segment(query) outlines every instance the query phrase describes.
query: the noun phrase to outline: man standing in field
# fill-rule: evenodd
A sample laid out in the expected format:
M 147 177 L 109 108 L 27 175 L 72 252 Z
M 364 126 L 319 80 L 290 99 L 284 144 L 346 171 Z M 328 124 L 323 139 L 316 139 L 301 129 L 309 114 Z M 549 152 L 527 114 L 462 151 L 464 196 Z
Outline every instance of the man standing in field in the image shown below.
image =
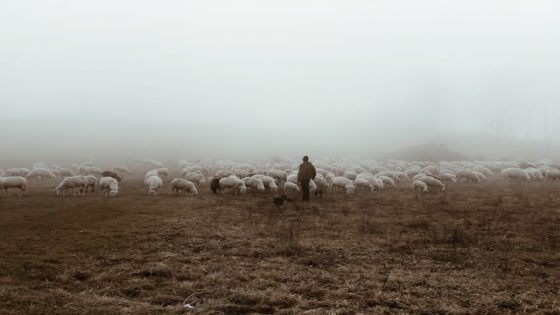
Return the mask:
M 303 196 L 302 199 L 304 201 L 309 201 L 309 186 L 310 180 L 315 178 L 316 174 L 315 167 L 309 161 L 309 157 L 304 155 L 303 159 L 303 163 L 299 166 L 299 170 L 297 180 L 300 184 L 301 182 Z

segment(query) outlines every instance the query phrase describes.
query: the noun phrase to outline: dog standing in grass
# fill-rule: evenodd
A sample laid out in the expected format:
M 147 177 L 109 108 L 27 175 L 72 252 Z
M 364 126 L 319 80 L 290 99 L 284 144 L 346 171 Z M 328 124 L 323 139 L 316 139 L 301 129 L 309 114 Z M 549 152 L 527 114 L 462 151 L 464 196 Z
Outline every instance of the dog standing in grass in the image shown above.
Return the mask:
M 312 163 L 308 161 L 310 160 L 308 156 L 303 156 L 303 163 L 299 167 L 297 181 L 301 184 L 302 188 L 302 201 L 309 201 L 309 186 L 310 180 L 315 179 L 316 174 L 316 170 Z

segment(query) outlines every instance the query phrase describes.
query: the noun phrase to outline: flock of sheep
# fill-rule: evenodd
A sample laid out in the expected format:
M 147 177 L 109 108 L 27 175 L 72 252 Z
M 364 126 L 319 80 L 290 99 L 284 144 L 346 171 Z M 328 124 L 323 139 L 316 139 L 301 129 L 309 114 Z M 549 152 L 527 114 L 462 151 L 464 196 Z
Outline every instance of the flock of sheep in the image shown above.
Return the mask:
M 524 182 L 551 180 L 560 180 L 560 167 L 548 159 L 529 162 L 525 161 L 468 161 L 446 162 L 417 161 L 411 162 L 396 160 L 380 161 L 365 159 L 321 159 L 313 162 L 317 171 L 315 179 L 310 182 L 310 192 L 316 197 L 339 191 L 350 194 L 360 191 L 377 191 L 394 188 L 399 185 L 408 183 L 415 193 L 426 193 L 432 191 L 445 191 L 447 184 L 475 183 L 502 178 L 509 181 Z M 200 188 L 207 187 L 214 193 L 230 191 L 236 195 L 251 191 L 278 194 L 280 189 L 284 194 L 300 193 L 300 187 L 297 181 L 298 161 L 286 159 L 282 161 L 237 163 L 232 161 L 194 162 L 179 159 L 177 166 L 179 177 L 170 180 L 171 190 L 177 194 L 184 192 L 191 195 L 197 195 Z M 115 197 L 119 195 L 119 184 L 123 178 L 132 174 L 126 166 L 118 165 L 107 172 L 96 166 L 94 159 L 90 158 L 80 164 L 75 164 L 68 168 L 36 162 L 31 169 L 21 168 L 0 169 L 0 187 L 7 191 L 11 189 L 18 189 L 21 195 L 27 192 L 28 181 L 36 181 L 62 179 L 54 189 L 54 195 L 78 194 L 83 195 L 89 191 L 93 192 L 97 184 L 105 196 Z M 144 180 L 148 194 L 155 195 L 169 176 L 169 169 L 164 167 L 163 163 L 150 159 L 137 160 L 137 166 L 149 170 L 145 173 Z

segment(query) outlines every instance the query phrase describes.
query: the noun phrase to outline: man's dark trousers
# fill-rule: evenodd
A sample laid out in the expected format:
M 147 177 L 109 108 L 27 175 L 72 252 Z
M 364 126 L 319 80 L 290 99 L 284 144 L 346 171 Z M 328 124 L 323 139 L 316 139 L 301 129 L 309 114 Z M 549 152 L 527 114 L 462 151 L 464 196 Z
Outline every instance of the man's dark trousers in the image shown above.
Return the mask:
M 303 196 L 302 199 L 304 201 L 309 201 L 309 186 L 310 180 L 302 180 L 301 183 Z

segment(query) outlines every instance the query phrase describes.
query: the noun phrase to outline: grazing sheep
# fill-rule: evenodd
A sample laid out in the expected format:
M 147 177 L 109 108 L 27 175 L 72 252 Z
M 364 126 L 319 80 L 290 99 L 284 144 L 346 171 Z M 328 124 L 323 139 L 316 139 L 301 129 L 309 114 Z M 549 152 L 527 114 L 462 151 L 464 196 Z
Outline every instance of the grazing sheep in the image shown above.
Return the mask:
M 227 177 L 235 174 L 232 171 L 228 170 L 220 170 L 215 173 L 216 178 L 217 177 Z
M 168 176 L 169 174 L 169 170 L 166 168 L 161 167 L 157 169 L 157 175 L 161 178 L 163 179 L 164 178 Z
M 91 192 L 94 192 L 95 184 L 96 186 L 97 179 L 95 176 L 91 175 L 86 175 L 88 176 L 84 176 L 86 180 L 86 185 L 85 190 L 86 194 L 88 192 L 88 188 L 91 188 Z
M 251 188 L 259 192 L 261 192 L 265 191 L 265 187 L 263 182 L 260 179 L 252 177 L 246 177 L 242 179 L 243 181 L 247 187 L 247 188 Z
M 319 196 L 322 198 L 324 194 L 330 190 L 330 186 L 327 182 L 325 178 L 320 174 L 317 174 L 314 180 L 313 180 L 315 183 L 317 187 L 317 189 L 315 192 L 315 197 Z
M 83 170 L 82 175 L 89 175 L 98 176 L 102 176 L 103 171 L 100 168 L 92 166 L 85 166 Z
M 502 176 L 507 179 L 511 180 L 522 181 L 529 181 L 532 179 L 529 175 L 526 170 L 519 168 L 506 168 L 501 171 Z
M 551 180 L 560 180 L 560 170 L 554 169 L 550 169 L 546 171 L 545 175 L 546 179 Z
M 442 182 L 453 182 L 453 183 L 457 182 L 457 176 L 451 173 L 443 173 L 439 175 L 439 176 Z
M 146 186 L 148 184 L 147 182 L 148 178 L 152 177 L 153 176 L 157 176 L 161 179 L 166 178 L 164 177 L 168 176 L 168 169 L 166 168 L 157 168 L 159 169 L 155 169 L 148 171 L 145 175 L 145 182 Z
M 340 188 L 341 189 L 345 189 L 346 194 L 350 194 L 355 192 L 355 187 L 352 181 L 346 177 L 338 176 L 333 179 L 332 188 L 330 189 L 334 189 L 336 190 Z
M 529 175 L 532 181 L 536 181 L 543 180 L 544 178 L 544 177 L 539 169 L 535 168 L 528 168 L 524 170 L 529 174 Z
M 382 180 L 376 176 L 373 175 L 369 173 L 360 173 L 357 177 L 356 179 L 364 179 L 370 182 L 374 188 L 375 189 L 380 190 L 384 188 L 384 185 Z
M 234 174 L 235 175 L 240 178 L 244 178 L 249 176 L 249 171 L 245 170 L 247 169 L 240 168 L 236 168 L 232 170 Z
M 298 193 L 301 192 L 301 191 L 298 185 L 294 183 L 290 182 L 285 182 L 283 185 L 284 193 L 286 194 L 289 192 L 294 192 Z
M 20 191 L 19 197 L 26 193 L 28 185 L 27 186 L 27 181 L 24 177 L 18 176 L 10 176 L 6 177 L 0 177 L 0 188 L 5 190 L 7 193 L 9 188 L 18 188 Z
M 456 177 L 458 182 L 459 181 L 463 180 L 468 183 L 468 182 L 472 182 L 476 183 L 480 182 L 482 178 L 480 176 L 481 173 L 470 170 L 460 170 L 456 172 Z
M 219 188 L 222 194 L 225 188 L 229 188 L 233 189 L 235 196 L 239 193 L 246 193 L 247 189 L 247 188 L 244 182 L 236 176 L 234 175 L 230 175 L 230 176 L 223 178 L 222 177 L 219 181 Z
M 298 184 L 297 179 L 297 174 L 291 174 L 287 176 L 287 180 L 285 181 L 293 183 L 297 185 Z
M 255 178 L 260 179 L 265 187 L 265 188 L 274 193 L 276 193 L 278 188 L 275 179 L 269 176 L 263 175 L 257 174 L 259 175 L 254 175 L 251 177 Z
M 101 174 L 102 177 L 110 177 L 114 178 L 119 182 L 124 178 L 120 176 L 115 172 L 113 171 L 103 171 Z
M 420 173 L 423 173 L 427 175 L 434 176 L 438 176 L 440 172 L 439 168 L 437 166 L 433 165 L 429 165 L 420 170 Z
M 183 176 L 183 178 L 188 180 L 194 183 L 199 186 L 204 186 L 206 183 L 206 179 L 203 174 L 196 172 L 188 172 L 190 173 L 185 173 Z
M 486 177 L 492 177 L 493 175 L 492 171 L 488 168 L 484 166 L 480 165 L 475 165 L 472 170 L 476 172 L 482 173 L 486 179 Z
M 127 175 L 131 174 L 130 170 L 125 166 L 121 165 L 116 165 L 118 166 L 113 167 L 113 171 L 120 173 L 127 174 Z
M 363 178 L 356 178 L 354 182 L 356 189 L 365 189 L 369 191 L 373 191 L 374 190 L 374 186 L 367 180 Z
M 84 196 L 86 187 L 87 179 L 83 176 L 79 175 L 75 176 L 65 177 L 59 185 L 54 189 L 54 192 L 58 197 L 62 191 L 66 197 L 68 190 L 71 190 L 74 197 L 76 194 L 75 188 L 79 188 L 79 194 Z
M 287 180 L 287 175 L 288 175 L 285 171 L 277 170 L 270 170 L 266 172 L 266 175 L 271 177 L 275 179 L 278 182 Z
M 309 190 L 310 194 L 316 195 L 317 189 L 318 191 L 318 187 L 317 185 L 313 179 L 311 179 L 309 183 Z
M 30 172 L 30 170 L 26 168 L 10 168 L 12 169 L 7 169 L 5 172 L 5 176 L 19 176 L 26 177 Z
M 356 178 L 358 174 L 357 174 L 354 172 L 349 170 L 345 170 L 343 174 L 343 177 L 345 177 L 351 180 L 356 180 Z
M 68 177 L 72 177 L 76 175 L 75 174 L 72 170 L 64 168 L 58 168 L 57 170 L 56 168 L 57 175 L 62 176 Z
M 445 191 L 445 185 L 437 178 L 433 176 L 429 176 L 428 175 L 421 177 L 417 180 L 423 182 L 429 186 L 430 187 L 435 187 L 439 188 L 442 192 Z
M 384 171 L 377 174 L 375 175 L 378 176 L 386 176 L 391 178 L 396 183 L 397 183 L 407 178 L 407 176 L 404 172 L 396 171 Z
M 162 187 L 163 183 L 163 181 L 159 176 L 155 175 L 152 175 L 154 176 L 150 176 L 146 181 L 146 185 L 148 186 L 148 194 L 155 195 L 157 194 L 157 190 L 158 190 Z
M 418 180 L 414 180 L 412 188 L 413 188 L 413 192 L 421 191 L 422 192 L 428 192 L 428 186 L 425 182 Z
M 118 186 L 118 181 L 115 179 L 111 177 L 101 177 L 99 181 L 100 190 L 105 191 L 104 196 L 107 197 L 107 196 L 114 197 L 118 196 L 119 187 Z
M 44 168 L 34 168 L 34 169 L 30 171 L 28 175 L 26 177 L 29 179 L 36 179 L 41 180 L 46 178 L 49 179 L 53 179 L 57 177 L 48 169 Z
M 185 192 L 193 195 L 197 195 L 198 191 L 195 185 L 190 181 L 186 179 L 180 178 L 175 178 L 171 181 L 172 191 L 174 192 L 178 195 L 180 190 L 181 191 L 185 191 Z
M 395 181 L 390 177 L 382 175 L 376 177 L 383 182 L 382 188 L 385 187 L 392 187 L 392 188 L 396 187 Z

